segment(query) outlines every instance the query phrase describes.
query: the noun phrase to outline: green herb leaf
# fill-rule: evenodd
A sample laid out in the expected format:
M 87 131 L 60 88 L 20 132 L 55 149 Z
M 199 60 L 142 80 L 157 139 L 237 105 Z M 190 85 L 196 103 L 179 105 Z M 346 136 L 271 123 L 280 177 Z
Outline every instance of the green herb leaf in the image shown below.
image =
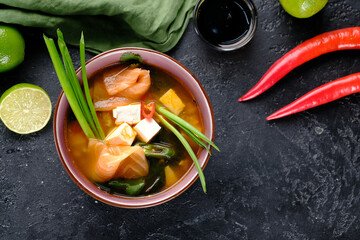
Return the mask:
M 143 61 L 140 55 L 129 52 L 127 52 L 123 54 L 120 59 L 121 62 L 125 62 L 138 63 L 142 63 Z
M 110 186 L 118 188 L 124 188 L 126 193 L 131 196 L 134 196 L 140 193 L 140 192 L 143 188 L 145 185 L 145 180 L 142 178 L 138 178 L 140 179 L 129 179 L 113 180 L 108 183 Z

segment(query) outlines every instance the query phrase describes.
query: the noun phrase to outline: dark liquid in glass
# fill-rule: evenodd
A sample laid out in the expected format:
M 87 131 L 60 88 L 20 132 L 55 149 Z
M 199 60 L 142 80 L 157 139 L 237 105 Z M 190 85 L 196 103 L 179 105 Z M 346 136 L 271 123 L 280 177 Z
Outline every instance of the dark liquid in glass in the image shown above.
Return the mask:
M 197 20 L 198 30 L 205 40 L 215 45 L 227 45 L 235 43 L 241 39 L 249 31 L 251 18 L 251 13 L 246 3 L 241 0 L 204 0 L 199 7 L 197 15 Z

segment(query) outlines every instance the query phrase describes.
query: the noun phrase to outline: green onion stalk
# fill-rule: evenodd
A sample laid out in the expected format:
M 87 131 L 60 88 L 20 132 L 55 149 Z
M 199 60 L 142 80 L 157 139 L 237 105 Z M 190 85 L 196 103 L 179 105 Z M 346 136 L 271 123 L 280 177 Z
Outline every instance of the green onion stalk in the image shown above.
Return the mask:
M 197 158 L 190 145 L 178 130 L 163 117 L 165 117 L 170 121 L 181 128 L 192 140 L 202 148 L 205 148 L 211 156 L 210 150 L 206 143 L 210 144 L 214 148 L 219 151 L 219 148 L 210 140 L 202 133 L 190 124 L 181 118 L 162 107 L 156 103 L 156 115 L 159 119 L 169 130 L 173 132 L 183 145 L 193 161 L 198 172 L 204 193 L 207 193 L 206 186 L 205 177 L 202 170 Z
M 101 140 L 104 139 L 104 134 L 94 108 L 90 95 L 90 93 L 86 75 L 85 58 L 85 46 L 83 34 L 80 41 L 80 57 L 82 64 L 82 74 L 84 85 L 84 90 L 86 97 L 84 95 L 75 71 L 73 63 L 64 40 L 62 32 L 58 28 L 57 32 L 58 38 L 58 44 L 63 60 L 62 62 L 53 39 L 43 36 L 48 50 L 61 85 L 68 100 L 70 106 L 83 131 L 88 138 L 96 138 Z

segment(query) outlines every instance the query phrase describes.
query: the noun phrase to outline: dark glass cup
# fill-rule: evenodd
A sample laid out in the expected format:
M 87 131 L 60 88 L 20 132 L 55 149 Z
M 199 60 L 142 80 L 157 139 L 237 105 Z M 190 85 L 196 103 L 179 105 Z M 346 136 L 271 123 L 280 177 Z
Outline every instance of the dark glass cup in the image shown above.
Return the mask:
M 214 48 L 221 51 L 230 51 L 238 49 L 244 46 L 253 38 L 257 25 L 258 20 L 256 7 L 251 0 L 226 0 L 222 1 L 216 0 L 199 0 L 195 6 L 194 15 L 194 25 L 195 31 L 200 37 L 204 41 L 209 45 Z M 218 29 L 211 26 L 206 30 L 204 26 L 204 19 L 200 19 L 201 15 L 205 15 L 206 13 L 209 20 L 209 26 L 211 22 L 220 28 L 223 26 L 224 28 L 229 27 L 225 29 L 230 36 L 234 36 L 237 32 L 240 26 L 244 27 L 244 31 L 227 40 L 215 41 L 222 38 L 226 38 L 225 33 Z M 237 7 L 242 10 L 240 11 L 237 9 L 231 9 L 231 5 Z M 228 24 L 226 23 L 227 19 L 233 20 Z M 225 23 L 216 22 L 217 20 L 221 21 L 225 20 Z M 211 36 L 218 37 L 218 39 L 211 38 L 213 37 Z M 208 7 L 211 4 L 212 9 Z M 242 14 L 244 16 L 236 16 Z M 207 13 L 204 11 L 210 11 Z

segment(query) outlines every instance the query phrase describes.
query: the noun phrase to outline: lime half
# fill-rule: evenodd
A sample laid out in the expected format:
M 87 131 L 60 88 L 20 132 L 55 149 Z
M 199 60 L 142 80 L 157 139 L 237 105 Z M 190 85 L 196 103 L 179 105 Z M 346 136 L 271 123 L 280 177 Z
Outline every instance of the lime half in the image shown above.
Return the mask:
M 47 93 L 41 88 L 33 84 L 21 83 L 6 90 L 0 99 L 0 118 L 8 129 L 19 134 L 26 134 L 38 131 L 45 127 L 51 117 L 52 107 L 51 101 Z
M 314 15 L 322 9 L 327 4 L 328 0 L 279 0 L 282 6 L 286 12 L 295 17 L 300 18 L 306 18 L 310 17 Z

